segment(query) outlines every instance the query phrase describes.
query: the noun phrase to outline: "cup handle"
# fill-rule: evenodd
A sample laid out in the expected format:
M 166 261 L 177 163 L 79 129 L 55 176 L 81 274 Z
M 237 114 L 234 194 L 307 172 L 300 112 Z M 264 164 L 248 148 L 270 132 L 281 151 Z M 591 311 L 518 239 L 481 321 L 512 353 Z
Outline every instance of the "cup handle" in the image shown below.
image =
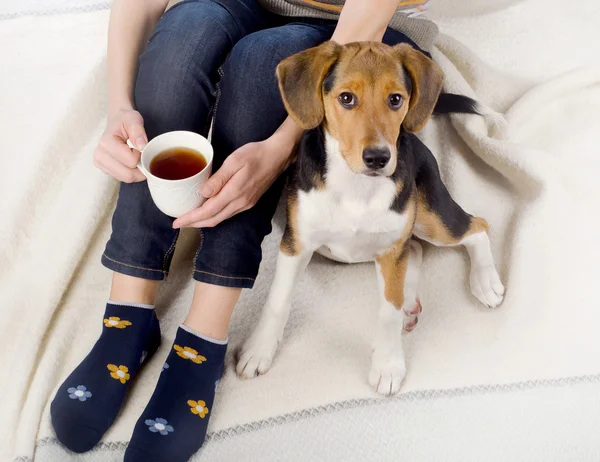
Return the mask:
M 127 138 L 126 143 L 130 149 L 135 150 L 141 153 L 143 151 L 141 151 L 135 147 L 130 139 L 128 139 Z M 138 170 L 140 170 L 147 178 L 147 174 L 145 168 L 142 166 L 141 159 L 140 157 L 140 162 L 138 162 L 137 166 Z

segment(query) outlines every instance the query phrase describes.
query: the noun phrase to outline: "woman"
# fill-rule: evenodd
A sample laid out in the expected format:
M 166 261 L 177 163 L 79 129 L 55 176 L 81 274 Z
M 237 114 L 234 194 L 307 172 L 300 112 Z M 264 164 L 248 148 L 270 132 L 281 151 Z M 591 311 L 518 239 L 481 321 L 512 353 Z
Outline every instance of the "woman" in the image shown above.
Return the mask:
M 75 452 L 85 452 L 97 444 L 117 416 L 127 390 L 140 365 L 156 351 L 160 342 L 160 331 L 154 308 L 158 284 L 168 273 L 180 227 L 200 228 L 201 240 L 194 264 L 195 292 L 188 316 L 178 331 L 153 396 L 138 421 L 125 456 L 125 461 L 187 461 L 203 443 L 226 350 L 228 322 L 242 289 L 252 287 L 261 259 L 261 241 L 271 230 L 271 220 L 285 180 L 280 175 L 291 162 L 293 148 L 303 132 L 286 115 L 277 87 L 274 69 L 281 59 L 331 39 L 341 43 L 371 40 L 394 44 L 404 41 L 427 50 L 438 29 L 431 23 L 406 16 L 424 7 L 426 1 L 379 0 L 376 5 L 365 0 L 347 0 L 342 9 L 333 2 L 265 0 L 261 6 L 254 0 L 186 0 L 165 11 L 168 0 L 117 0 L 113 3 L 109 31 L 109 119 L 93 159 L 97 167 L 122 182 L 112 224 L 114 228 L 101 262 L 114 273 L 102 334 L 89 354 L 60 387 L 50 409 L 58 439 Z M 208 199 L 201 207 L 174 221 L 155 207 L 142 174 L 136 168 L 140 153 L 126 146 L 128 138 L 141 150 L 151 138 L 170 130 L 190 130 L 206 135 L 212 119 L 215 173 L 201 191 Z

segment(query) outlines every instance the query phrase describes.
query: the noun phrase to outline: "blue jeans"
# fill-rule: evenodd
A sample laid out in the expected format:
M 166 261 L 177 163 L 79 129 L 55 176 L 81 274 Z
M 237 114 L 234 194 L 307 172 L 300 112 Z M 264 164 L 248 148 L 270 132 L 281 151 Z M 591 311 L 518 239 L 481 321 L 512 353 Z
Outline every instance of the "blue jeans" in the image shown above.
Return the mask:
M 282 59 L 328 40 L 334 31 L 335 22 L 277 16 L 263 9 L 253 0 L 186 0 L 169 9 L 159 21 L 141 58 L 135 90 L 135 107 L 142 114 L 149 139 L 170 130 L 191 130 L 206 136 L 213 118 L 214 170 L 218 169 L 228 155 L 246 143 L 264 140 L 273 134 L 286 117 L 275 75 L 275 68 Z M 102 258 L 103 265 L 114 271 L 149 280 L 162 280 L 168 273 L 179 232 L 172 228 L 173 219 L 160 212 L 153 203 L 146 182 L 122 184 L 112 222 L 112 234 Z M 271 223 L 285 180 L 284 175 L 275 182 L 252 209 L 238 214 L 214 227 L 200 230 L 201 238 L 194 264 L 194 280 L 217 285 L 242 288 L 252 288 L 260 264 L 262 239 L 271 232 Z M 384 38 L 385 43 L 413 42 L 401 33 L 388 29 Z

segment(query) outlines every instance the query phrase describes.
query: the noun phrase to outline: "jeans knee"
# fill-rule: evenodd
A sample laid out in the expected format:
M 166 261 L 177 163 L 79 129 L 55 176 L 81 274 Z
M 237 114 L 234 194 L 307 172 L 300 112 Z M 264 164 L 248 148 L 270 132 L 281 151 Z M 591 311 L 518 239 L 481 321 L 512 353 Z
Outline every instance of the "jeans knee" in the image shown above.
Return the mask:
M 241 71 L 248 74 L 272 72 L 280 61 L 294 54 L 318 45 L 328 39 L 321 30 L 304 25 L 296 25 L 292 24 L 275 28 L 255 32 L 244 37 L 234 46 L 227 63 L 227 70 Z

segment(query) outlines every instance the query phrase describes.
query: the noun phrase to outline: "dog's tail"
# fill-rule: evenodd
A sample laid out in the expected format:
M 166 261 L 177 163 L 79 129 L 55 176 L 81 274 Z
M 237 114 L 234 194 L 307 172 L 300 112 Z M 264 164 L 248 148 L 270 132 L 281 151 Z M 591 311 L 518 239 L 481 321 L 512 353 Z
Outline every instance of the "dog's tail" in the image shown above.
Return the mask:
M 432 114 L 437 115 L 454 113 L 475 114 L 483 116 L 491 126 L 493 134 L 499 138 L 503 138 L 507 128 L 507 124 L 506 120 L 502 114 L 497 112 L 475 100 L 463 95 L 448 93 L 441 93 Z

